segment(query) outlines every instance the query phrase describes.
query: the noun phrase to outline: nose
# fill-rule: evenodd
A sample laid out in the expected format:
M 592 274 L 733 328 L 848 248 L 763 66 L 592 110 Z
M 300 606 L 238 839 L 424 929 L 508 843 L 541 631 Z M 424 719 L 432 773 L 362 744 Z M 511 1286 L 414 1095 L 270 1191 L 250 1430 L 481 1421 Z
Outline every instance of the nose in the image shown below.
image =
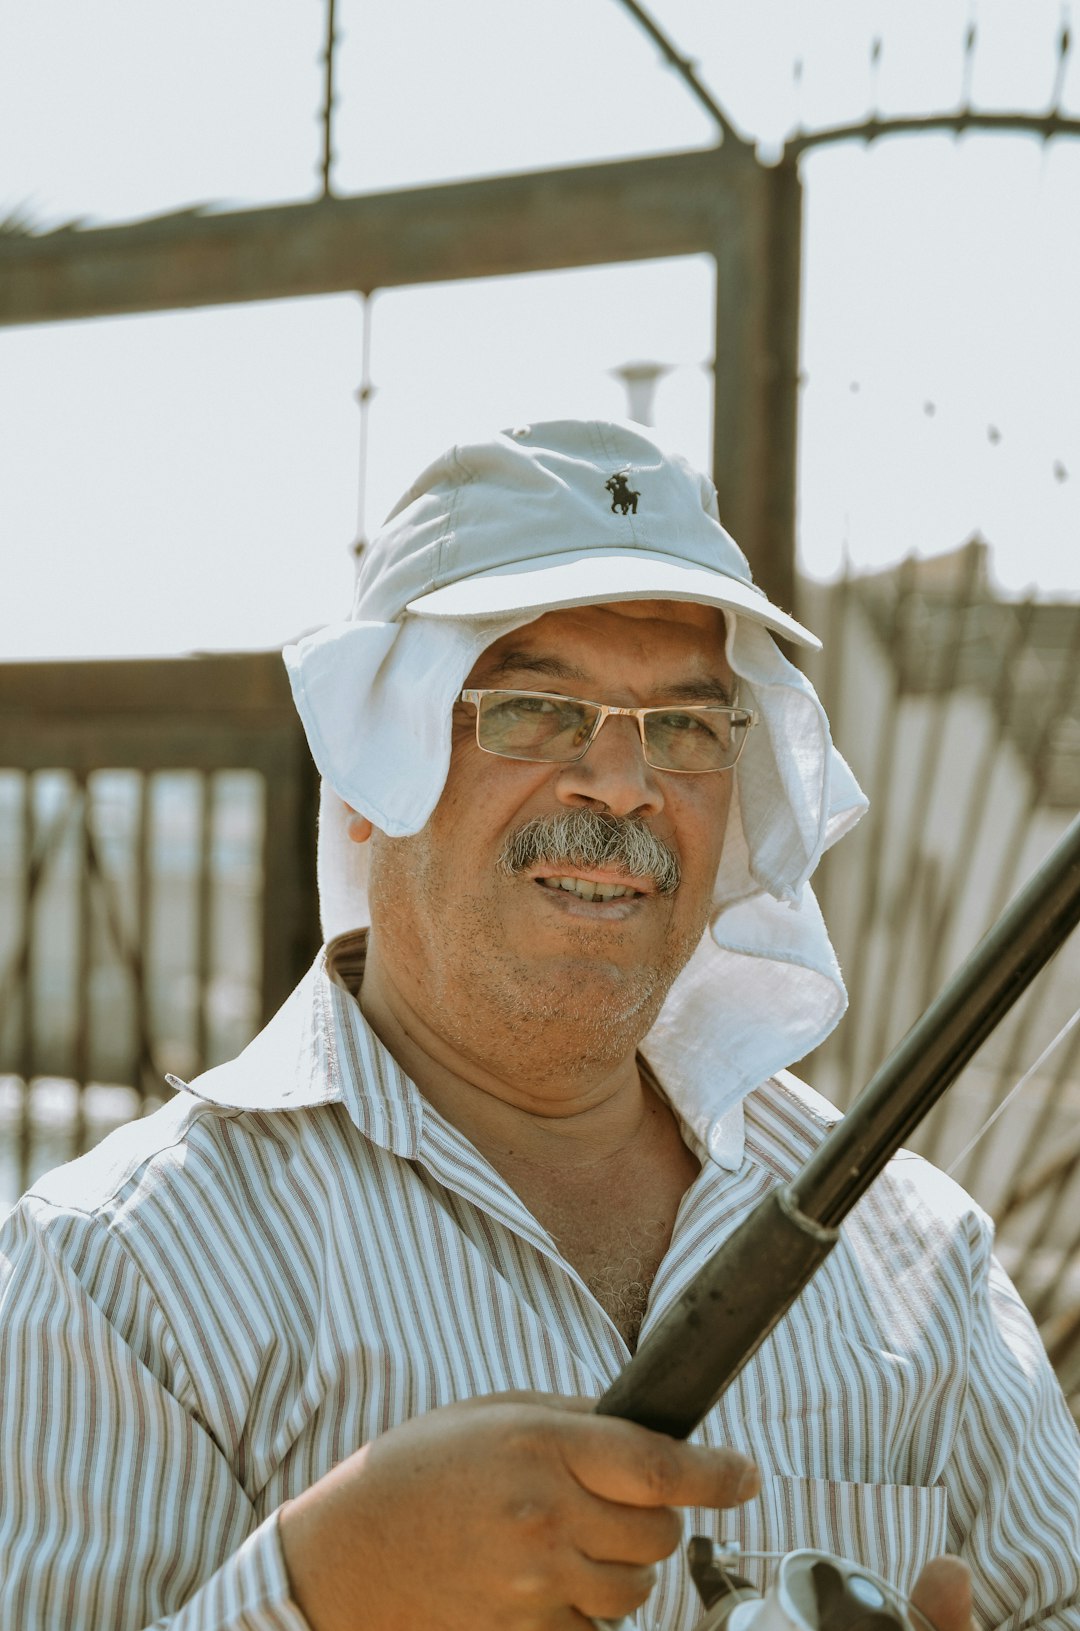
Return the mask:
M 573 807 L 603 808 L 618 817 L 636 816 L 641 819 L 658 814 L 664 808 L 664 798 L 658 772 L 646 764 L 637 722 L 632 717 L 607 716 L 583 758 L 561 767 L 557 780 L 557 792 L 561 801 Z

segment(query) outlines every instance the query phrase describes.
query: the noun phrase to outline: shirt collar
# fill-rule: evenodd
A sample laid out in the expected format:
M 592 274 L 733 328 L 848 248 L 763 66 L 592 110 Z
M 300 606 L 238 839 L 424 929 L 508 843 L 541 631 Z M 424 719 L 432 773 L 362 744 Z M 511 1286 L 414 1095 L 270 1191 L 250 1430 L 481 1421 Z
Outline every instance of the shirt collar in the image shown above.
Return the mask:
M 278 1012 L 236 1059 L 209 1069 L 189 1084 L 169 1076 L 170 1084 L 220 1107 L 249 1111 L 292 1111 L 341 1103 L 358 1129 L 375 1143 L 409 1159 L 419 1152 L 425 1105 L 422 1095 L 368 1024 L 355 997 L 363 970 L 366 934 L 362 931 L 337 937 L 322 948 L 308 972 Z M 743 1157 L 743 1115 L 741 1103 L 719 1115 L 710 1115 L 709 1104 L 716 1099 L 717 1057 L 707 1057 L 689 1041 L 684 1049 L 670 1033 L 661 1049 L 646 1043 L 643 1052 L 664 1094 L 700 1152 L 724 1169 L 737 1170 Z

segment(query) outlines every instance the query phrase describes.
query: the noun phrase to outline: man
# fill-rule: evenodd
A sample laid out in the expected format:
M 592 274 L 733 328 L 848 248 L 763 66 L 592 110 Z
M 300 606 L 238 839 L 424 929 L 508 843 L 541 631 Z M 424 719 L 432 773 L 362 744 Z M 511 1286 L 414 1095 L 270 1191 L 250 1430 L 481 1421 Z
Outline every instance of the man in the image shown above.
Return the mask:
M 522 428 L 439 461 L 420 476 L 363 560 L 353 616 L 287 653 L 297 700 L 324 783 L 319 871 L 330 943 L 289 1003 L 238 1061 L 207 1073 L 161 1111 L 33 1188 L 2 1234 L 0 1622 L 17 1627 L 233 1629 L 553 1631 L 632 1614 L 654 1631 L 690 1631 L 700 1612 L 682 1560 L 682 1522 L 760 1553 L 811 1544 L 854 1557 L 910 1590 L 941 1631 L 967 1631 L 972 1612 L 965 1553 L 980 1623 L 1080 1626 L 1077 1440 L 1029 1320 L 990 1259 L 987 1224 L 956 1189 L 912 1160 L 898 1161 L 848 1222 L 844 1239 L 800 1302 L 687 1445 L 589 1410 L 719 1238 L 813 1149 L 831 1115 L 784 1068 L 827 1034 L 843 1007 L 838 972 L 806 882 L 821 853 L 863 808 L 813 691 L 768 634 L 813 639 L 753 588 L 744 559 L 718 524 L 711 486 L 631 427 L 563 423 Z M 637 504 L 609 503 L 618 476 Z

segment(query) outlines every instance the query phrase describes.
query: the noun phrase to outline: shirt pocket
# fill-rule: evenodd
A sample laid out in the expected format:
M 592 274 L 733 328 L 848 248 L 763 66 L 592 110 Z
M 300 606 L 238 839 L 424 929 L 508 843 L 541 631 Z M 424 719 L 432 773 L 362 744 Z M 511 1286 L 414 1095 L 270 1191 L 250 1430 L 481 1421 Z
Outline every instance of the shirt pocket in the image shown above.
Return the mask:
M 780 1476 L 765 1479 L 759 1496 L 721 1520 L 726 1539 L 736 1539 L 745 1550 L 784 1553 L 803 1548 L 821 1550 L 855 1562 L 877 1573 L 907 1596 L 926 1561 L 945 1550 L 948 1518 L 948 1497 L 945 1487 L 869 1484 Z M 750 1566 L 749 1561 L 743 1571 L 761 1588 L 772 1565 Z

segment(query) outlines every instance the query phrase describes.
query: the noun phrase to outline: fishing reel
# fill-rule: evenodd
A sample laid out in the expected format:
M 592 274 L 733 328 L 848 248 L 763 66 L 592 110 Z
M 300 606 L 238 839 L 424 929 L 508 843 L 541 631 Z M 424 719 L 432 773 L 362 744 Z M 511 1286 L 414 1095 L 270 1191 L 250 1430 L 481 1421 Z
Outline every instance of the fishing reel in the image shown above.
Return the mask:
M 828 1553 L 802 1549 L 787 1554 L 743 1551 L 738 1547 L 694 1536 L 688 1546 L 688 1567 L 706 1612 L 694 1631 L 933 1631 L 928 1621 L 911 1603 L 871 1570 Z M 773 1564 L 768 1588 L 763 1594 L 738 1570 L 743 1560 Z

